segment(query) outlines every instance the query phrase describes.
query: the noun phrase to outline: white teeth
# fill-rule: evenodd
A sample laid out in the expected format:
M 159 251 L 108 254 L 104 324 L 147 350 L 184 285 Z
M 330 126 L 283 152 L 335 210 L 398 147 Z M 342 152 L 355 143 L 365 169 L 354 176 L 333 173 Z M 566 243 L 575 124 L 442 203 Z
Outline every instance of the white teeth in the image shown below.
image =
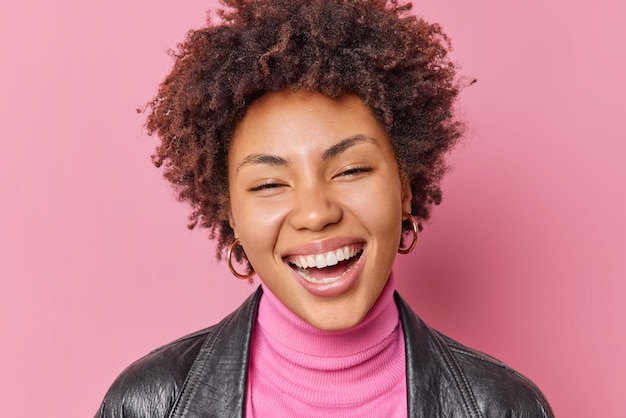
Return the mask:
M 336 257 L 337 261 L 343 261 L 345 258 L 344 253 L 342 249 L 336 251 Z
M 312 268 L 316 266 L 315 258 L 312 256 L 307 256 L 307 266 L 308 268 Z
M 303 270 L 298 270 L 298 274 L 306 280 L 312 283 L 322 284 L 326 284 L 334 282 L 341 277 L 344 273 L 341 275 L 335 277 L 331 277 L 319 279 L 317 279 L 311 276 L 310 275 L 308 271 L 308 270 L 301 269 Z M 346 271 L 348 271 L 352 268 L 350 268 Z
M 323 268 L 327 266 L 327 263 L 326 258 L 324 255 L 318 254 L 315 258 L 317 268 Z
M 347 246 L 334 251 L 330 251 L 324 254 L 320 254 L 304 256 L 300 256 L 290 259 L 290 262 L 296 266 L 303 269 L 315 267 L 319 269 L 335 265 L 341 261 L 348 260 L 356 255 L 360 251 L 360 247 L 352 246 Z
M 332 266 L 337 264 L 338 262 L 337 258 L 334 252 L 329 252 L 326 257 L 326 260 L 327 266 Z

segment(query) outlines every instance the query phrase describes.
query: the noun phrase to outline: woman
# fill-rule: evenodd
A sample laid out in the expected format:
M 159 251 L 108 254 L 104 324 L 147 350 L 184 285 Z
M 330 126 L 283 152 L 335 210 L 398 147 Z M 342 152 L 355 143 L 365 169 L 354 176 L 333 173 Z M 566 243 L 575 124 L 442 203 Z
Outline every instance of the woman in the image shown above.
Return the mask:
M 216 325 L 155 350 L 126 369 L 107 392 L 98 417 L 364 416 L 397 417 L 549 417 L 553 415 L 543 395 L 532 383 L 497 360 L 463 346 L 427 327 L 394 291 L 392 267 L 396 254 L 413 251 L 422 222 L 441 198 L 439 182 L 445 169 L 443 157 L 460 135 L 462 126 L 452 118 L 451 108 L 459 90 L 455 66 L 447 59 L 448 40 L 439 28 L 407 14 L 411 6 L 374 0 L 227 0 L 232 10 L 219 14 L 223 22 L 190 32 L 176 55 L 176 63 L 152 102 L 147 128 L 162 139 L 153 160 L 193 209 L 191 224 L 208 228 L 218 243 L 218 259 L 224 252 L 233 274 L 245 280 L 257 275 L 263 284 L 241 307 Z

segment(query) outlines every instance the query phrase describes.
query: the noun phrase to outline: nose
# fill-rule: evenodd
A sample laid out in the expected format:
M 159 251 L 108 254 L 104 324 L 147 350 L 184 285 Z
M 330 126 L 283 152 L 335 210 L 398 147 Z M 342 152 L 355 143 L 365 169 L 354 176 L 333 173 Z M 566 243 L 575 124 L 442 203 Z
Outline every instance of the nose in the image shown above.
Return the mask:
M 301 187 L 295 194 L 289 220 L 293 228 L 300 230 L 320 231 L 330 225 L 338 223 L 341 219 L 343 215 L 342 208 L 334 197 L 333 192 L 323 185 L 317 184 L 306 187 Z

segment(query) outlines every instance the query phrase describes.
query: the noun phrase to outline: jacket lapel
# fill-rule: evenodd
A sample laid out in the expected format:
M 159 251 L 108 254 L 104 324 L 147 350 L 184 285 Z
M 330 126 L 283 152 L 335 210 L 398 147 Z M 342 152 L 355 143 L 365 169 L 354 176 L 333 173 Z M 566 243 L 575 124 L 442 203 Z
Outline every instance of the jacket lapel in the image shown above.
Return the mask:
M 476 407 L 474 397 L 464 380 L 461 369 L 453 355 L 436 332 L 432 330 L 415 314 L 397 292 L 394 295 L 397 304 L 403 329 L 405 343 L 407 390 L 408 416 L 412 418 L 427 418 L 461 416 L 469 418 L 481 418 L 481 414 Z
M 241 307 L 232 313 L 215 326 L 214 331 L 209 333 L 189 373 L 179 397 L 170 415 L 171 418 L 243 417 L 245 408 L 246 396 L 248 363 L 253 327 L 257 312 L 258 304 L 262 291 L 260 286 L 256 292 L 247 299 Z

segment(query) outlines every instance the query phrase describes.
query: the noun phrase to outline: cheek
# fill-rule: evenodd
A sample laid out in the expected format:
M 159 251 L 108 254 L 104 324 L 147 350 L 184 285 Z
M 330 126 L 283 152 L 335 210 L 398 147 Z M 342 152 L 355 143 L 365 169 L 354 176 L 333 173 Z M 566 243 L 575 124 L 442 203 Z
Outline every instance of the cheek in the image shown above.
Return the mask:
M 401 228 L 402 204 L 402 198 L 401 189 L 398 182 L 388 181 L 377 181 L 353 191 L 350 197 L 345 199 L 346 205 L 350 207 L 358 216 L 371 232 L 381 235 L 393 235 L 396 230 L 399 232 Z
M 284 214 L 277 208 L 255 202 L 251 202 L 245 199 L 239 199 L 234 198 L 232 202 L 232 215 L 236 228 L 236 232 L 240 240 L 248 258 L 253 265 L 258 264 L 272 255 L 277 239 Z

